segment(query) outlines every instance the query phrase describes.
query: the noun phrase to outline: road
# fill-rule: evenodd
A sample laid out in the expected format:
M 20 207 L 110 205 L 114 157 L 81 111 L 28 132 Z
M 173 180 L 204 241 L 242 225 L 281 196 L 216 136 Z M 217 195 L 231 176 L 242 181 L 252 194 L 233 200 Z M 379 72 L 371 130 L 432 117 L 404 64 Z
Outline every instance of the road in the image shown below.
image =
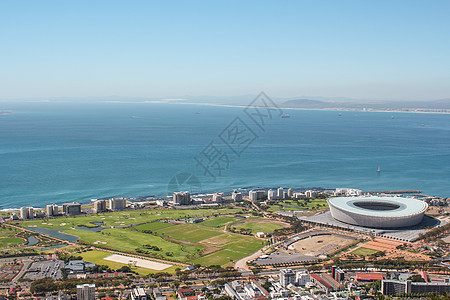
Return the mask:
M 16 283 L 18 279 L 20 279 L 24 273 L 28 270 L 29 265 L 34 261 L 30 260 L 26 260 L 21 262 L 25 263 L 23 265 L 23 266 L 20 271 L 11 281 L 12 283 Z

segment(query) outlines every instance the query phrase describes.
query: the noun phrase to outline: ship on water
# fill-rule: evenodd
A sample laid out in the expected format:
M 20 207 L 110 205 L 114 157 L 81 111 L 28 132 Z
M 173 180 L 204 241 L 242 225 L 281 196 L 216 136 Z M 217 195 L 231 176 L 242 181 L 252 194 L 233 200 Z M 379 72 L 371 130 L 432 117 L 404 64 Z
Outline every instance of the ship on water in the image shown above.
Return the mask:
M 290 118 L 290 115 L 288 114 L 285 114 L 281 115 L 281 118 Z

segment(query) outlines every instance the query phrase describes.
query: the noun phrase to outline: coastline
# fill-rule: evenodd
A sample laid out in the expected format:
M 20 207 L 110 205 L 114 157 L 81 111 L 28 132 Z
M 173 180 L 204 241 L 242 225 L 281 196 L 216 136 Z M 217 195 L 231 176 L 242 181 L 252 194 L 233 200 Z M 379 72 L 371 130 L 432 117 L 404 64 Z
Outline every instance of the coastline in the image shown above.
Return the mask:
M 281 107 L 269 106 L 264 108 L 274 109 L 289 110 L 323 111 L 350 112 L 373 112 L 396 113 L 404 113 L 445 114 L 450 114 L 450 109 L 437 109 L 415 108 L 393 109 L 376 109 L 368 108 L 364 109 L 358 108 L 312 108 L 290 107 Z M 170 101 L 150 100 L 148 101 L 105 101 L 105 103 L 116 103 L 155 104 L 175 104 L 192 105 L 207 106 L 220 107 L 241 108 L 245 108 L 249 105 L 229 104 L 225 104 L 190 102 L 180 102 Z

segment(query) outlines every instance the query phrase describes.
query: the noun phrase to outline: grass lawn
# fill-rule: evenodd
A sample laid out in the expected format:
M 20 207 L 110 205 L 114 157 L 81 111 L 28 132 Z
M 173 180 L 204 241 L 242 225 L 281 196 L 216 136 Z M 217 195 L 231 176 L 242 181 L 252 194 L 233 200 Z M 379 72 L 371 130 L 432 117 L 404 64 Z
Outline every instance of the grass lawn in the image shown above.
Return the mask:
M 173 261 L 206 264 L 226 264 L 231 267 L 232 262 L 249 255 L 255 252 L 262 247 L 264 242 L 251 236 L 248 236 L 226 232 L 221 229 L 225 224 L 248 219 L 243 219 L 230 216 L 236 213 L 241 213 L 242 209 L 227 208 L 215 209 L 165 210 L 157 209 L 149 210 L 127 211 L 70 217 L 24 221 L 21 225 L 25 227 L 30 226 L 61 230 L 62 232 L 78 236 L 81 240 L 99 248 L 103 247 L 114 250 L 133 253 Z M 182 219 L 192 217 L 202 217 L 220 215 L 198 224 L 184 224 L 176 225 L 157 221 L 164 219 Z M 82 252 L 83 257 L 87 257 L 90 261 L 99 260 L 104 264 L 112 267 L 116 263 L 102 260 L 108 253 L 102 251 Z M 107 229 L 100 232 L 93 232 L 74 228 L 81 225 L 92 227 L 92 222 L 104 222 L 103 227 L 116 227 Z M 272 231 L 280 226 L 269 222 L 264 228 Z M 139 223 L 146 223 L 128 228 L 116 228 Z M 208 254 L 201 256 L 203 250 Z M 255 231 L 259 231 L 255 226 Z M 148 231 L 153 233 L 144 233 Z
M 249 255 L 257 251 L 263 246 L 264 242 L 251 236 L 242 235 L 223 231 L 223 230 L 206 226 L 194 224 L 181 224 L 158 230 L 157 233 L 161 233 L 168 238 L 194 243 L 205 247 L 212 246 L 219 250 L 201 257 L 196 258 L 188 261 L 193 263 L 197 263 L 209 265 L 216 264 L 231 266 L 232 262 Z
M 91 251 L 87 251 L 80 254 L 83 258 L 86 261 L 100 265 L 105 265 L 115 270 L 119 269 L 123 266 L 127 266 L 127 264 L 124 264 L 103 259 L 111 255 L 111 253 L 103 251 L 93 250 Z M 145 275 L 160 272 L 155 270 L 139 267 L 131 266 L 132 271 L 139 273 L 141 275 Z M 169 268 L 162 271 L 165 272 L 174 273 L 177 266 L 173 266 Z
M 187 224 L 182 224 L 173 226 L 168 228 L 167 227 L 156 231 L 159 234 L 170 237 L 170 238 L 178 240 L 187 241 L 193 243 L 197 243 L 203 240 L 222 234 L 222 231 L 218 229 L 212 228 L 207 227 L 199 225 L 186 223 Z
M 150 231 L 154 232 L 158 230 L 168 228 L 174 226 L 176 226 L 172 224 L 163 222 L 162 222 L 157 221 L 153 222 L 136 226 L 133 227 L 133 230 L 142 231 Z
M 360 256 L 368 256 L 377 252 L 379 251 L 377 250 L 371 249 L 369 248 L 361 247 L 351 252 L 351 254 L 352 254 Z
M 191 245 L 185 245 L 179 244 L 165 240 L 161 237 L 136 231 L 125 229 L 113 228 L 115 229 L 108 229 L 97 233 L 84 230 L 65 230 L 64 232 L 79 236 L 81 240 L 83 240 L 95 246 L 104 247 L 120 251 L 136 252 L 136 249 L 141 249 L 149 252 L 151 256 L 169 260 L 184 261 L 198 255 L 202 251 L 202 247 Z M 162 250 L 156 251 L 145 248 L 144 245 L 150 245 L 159 247 Z
M 25 242 L 25 240 L 21 238 L 13 237 L 3 237 L 5 238 L 0 238 L 0 248 L 4 248 L 9 247 L 15 245 L 21 244 Z
M 46 219 L 23 221 L 20 225 L 24 227 L 33 226 L 54 229 L 69 229 L 81 225 L 92 227 L 92 222 L 104 222 L 104 227 L 119 226 L 124 226 L 141 223 L 146 223 L 162 219 L 176 219 L 192 217 L 209 216 L 215 214 L 229 214 L 241 212 L 241 209 L 229 208 L 222 208 L 218 209 L 201 209 L 179 210 L 170 209 L 166 210 L 155 209 L 149 210 L 122 211 L 89 215 L 84 215 L 68 217 L 62 217 Z
M 221 228 L 225 226 L 227 224 L 232 222 L 236 222 L 236 221 L 241 219 L 242 218 L 238 218 L 229 216 L 221 216 L 219 217 L 214 217 L 207 220 L 203 222 L 199 223 L 199 225 L 217 228 Z
M 20 232 L 21 231 L 13 227 L 7 226 L 1 226 L 0 229 L 0 237 L 11 237 Z
M 223 248 L 223 249 L 190 261 L 193 263 L 197 263 L 205 265 L 215 265 L 232 266 L 234 262 L 255 252 L 260 249 L 263 245 L 262 241 L 250 236 L 244 236 L 236 234 L 230 233 L 225 233 L 207 241 L 212 245 L 217 246 Z
M 297 202 L 293 200 L 287 200 L 281 201 L 274 205 L 271 205 L 269 209 L 271 211 L 278 211 L 283 210 L 287 211 L 304 210 L 316 210 L 329 208 L 326 199 L 315 199 L 305 200 L 299 199 L 298 202 Z
M 273 223 L 263 222 L 256 220 L 248 220 L 250 221 L 240 224 L 238 224 L 234 226 L 238 229 L 249 229 L 254 234 L 258 232 L 271 233 L 273 233 L 276 229 L 280 229 L 285 227 L 278 223 Z

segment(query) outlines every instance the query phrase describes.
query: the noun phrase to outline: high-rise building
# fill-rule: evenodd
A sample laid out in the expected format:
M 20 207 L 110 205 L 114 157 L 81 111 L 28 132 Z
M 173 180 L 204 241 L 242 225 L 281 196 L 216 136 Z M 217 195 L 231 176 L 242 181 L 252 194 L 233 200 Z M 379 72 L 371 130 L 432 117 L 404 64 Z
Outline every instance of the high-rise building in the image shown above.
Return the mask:
M 232 194 L 232 197 L 233 201 L 237 202 L 241 202 L 242 200 L 242 193 L 238 192 L 235 189 Z
M 180 192 L 174 192 L 173 195 L 173 199 L 172 203 L 175 205 L 189 205 L 191 202 L 190 193 L 187 191 L 184 191 Z
M 265 195 L 265 191 L 261 191 L 251 190 L 249 193 L 249 200 L 252 201 L 256 201 L 262 199 Z
M 281 268 L 279 278 L 280 276 L 280 285 L 284 287 L 286 287 L 290 284 L 295 284 L 296 279 L 296 275 L 293 271 L 292 269 L 282 269 Z
M 449 293 L 450 291 L 450 283 L 434 282 L 412 282 L 408 280 L 406 281 L 386 280 L 382 280 L 381 286 L 383 295 L 400 295 L 409 294 L 424 295 L 434 293 L 438 294 Z
M 95 294 L 95 284 L 83 284 L 81 285 L 77 285 L 77 300 L 94 300 L 96 299 Z
M 113 198 L 109 199 L 109 209 L 113 211 L 122 210 L 126 208 L 126 199 L 124 198 Z
M 278 188 L 278 199 L 284 199 L 284 191 L 283 187 L 279 187 L 281 188 Z
M 345 273 L 343 270 L 335 266 L 332 266 L 332 278 L 337 281 L 340 282 L 344 281 Z
M 20 210 L 20 215 L 21 219 L 25 220 L 28 219 L 32 219 L 34 216 L 34 211 L 32 207 L 21 207 Z
M 268 192 L 268 200 L 273 200 L 278 199 L 278 195 L 276 191 L 271 189 L 269 189 Z
M 308 273 L 304 270 L 302 271 L 297 271 L 296 274 L 296 281 L 297 285 L 301 286 L 305 286 L 306 284 L 310 282 L 310 277 Z
M 98 200 L 94 202 L 94 211 L 97 213 L 103 212 L 107 210 L 107 201 L 105 200 Z
M 294 195 L 293 189 L 291 188 L 289 188 L 287 193 L 287 197 L 290 199 L 292 199 Z
M 81 214 L 81 204 L 80 204 L 76 202 L 71 202 L 73 203 L 67 203 L 63 204 L 63 213 L 66 215 L 77 215 Z
M 59 213 L 59 209 L 57 205 L 56 204 L 52 204 L 50 205 L 46 205 L 46 209 L 47 215 L 48 217 L 57 216 Z

